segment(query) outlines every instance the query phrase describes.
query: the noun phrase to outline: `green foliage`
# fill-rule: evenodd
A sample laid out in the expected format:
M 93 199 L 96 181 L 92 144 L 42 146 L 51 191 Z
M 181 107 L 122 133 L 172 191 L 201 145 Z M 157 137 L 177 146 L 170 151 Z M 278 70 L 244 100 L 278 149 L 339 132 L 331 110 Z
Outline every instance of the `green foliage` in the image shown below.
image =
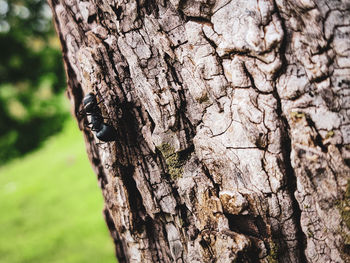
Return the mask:
M 54 33 L 51 21 L 50 10 L 45 0 L 0 0 L 0 50 L 0 92 L 0 166 L 8 160 L 21 155 L 39 146 L 44 139 L 61 129 L 63 121 L 68 115 L 67 109 L 62 102 L 62 91 L 65 86 L 65 77 L 57 38 Z
M 66 123 L 62 133 L 50 139 L 41 149 L 22 158 L 11 162 L 1 167 L 0 172 L 0 258 L 0 263 L 48 263 L 63 263 L 116 262 L 113 244 L 102 216 L 103 200 L 96 179 L 86 157 L 83 140 L 75 122 L 71 120 Z

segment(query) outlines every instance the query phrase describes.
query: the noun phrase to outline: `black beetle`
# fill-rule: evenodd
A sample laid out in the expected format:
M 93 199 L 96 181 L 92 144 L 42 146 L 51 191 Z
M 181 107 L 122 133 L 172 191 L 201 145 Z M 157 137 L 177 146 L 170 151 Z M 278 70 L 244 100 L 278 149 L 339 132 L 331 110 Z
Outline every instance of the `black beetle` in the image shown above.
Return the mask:
M 83 102 L 84 109 L 87 115 L 89 115 L 91 119 L 91 123 L 92 125 L 91 130 L 95 132 L 97 138 L 102 141 L 107 142 L 116 140 L 117 133 L 114 127 L 113 127 L 106 123 L 104 123 L 104 119 L 101 112 L 96 99 L 95 94 L 91 93 L 89 93 L 84 97 Z

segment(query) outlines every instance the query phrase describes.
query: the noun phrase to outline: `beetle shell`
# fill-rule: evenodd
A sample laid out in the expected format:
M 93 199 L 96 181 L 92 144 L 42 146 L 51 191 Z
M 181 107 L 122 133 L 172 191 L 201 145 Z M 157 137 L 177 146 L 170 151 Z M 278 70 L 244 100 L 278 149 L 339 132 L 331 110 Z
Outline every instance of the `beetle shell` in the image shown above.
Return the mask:
M 86 95 L 83 100 L 84 110 L 88 113 L 93 113 L 96 108 L 98 108 L 97 105 L 97 101 L 94 94 L 92 93 L 90 93 Z
M 107 142 L 110 141 L 115 141 L 116 139 L 117 133 L 115 129 L 111 126 L 108 125 L 104 123 L 101 126 L 101 130 L 96 133 L 96 136 L 99 140 Z

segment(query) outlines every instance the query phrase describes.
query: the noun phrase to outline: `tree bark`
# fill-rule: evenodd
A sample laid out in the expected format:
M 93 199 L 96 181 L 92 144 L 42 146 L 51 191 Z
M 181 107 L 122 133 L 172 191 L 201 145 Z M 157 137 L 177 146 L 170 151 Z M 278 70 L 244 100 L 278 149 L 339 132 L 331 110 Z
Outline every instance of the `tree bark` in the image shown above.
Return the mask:
M 216 0 L 170 0 L 124 0 L 49 0 L 62 46 L 68 81 L 67 92 L 80 127 L 85 135 L 88 154 L 99 181 L 105 201 L 104 215 L 115 243 L 118 262 L 350 262 L 350 168 L 350 76 L 350 2 L 346 0 L 274 0 Z M 83 97 L 90 92 L 96 94 L 103 115 L 119 133 L 114 142 L 100 144 L 89 127 L 84 125 L 85 115 L 81 115 Z

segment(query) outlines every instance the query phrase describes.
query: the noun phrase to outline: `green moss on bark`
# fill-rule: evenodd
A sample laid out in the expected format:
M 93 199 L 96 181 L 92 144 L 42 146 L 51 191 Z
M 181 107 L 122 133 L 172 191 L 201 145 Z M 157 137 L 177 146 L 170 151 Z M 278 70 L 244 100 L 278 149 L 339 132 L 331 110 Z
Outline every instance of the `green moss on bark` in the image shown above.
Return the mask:
M 267 258 L 267 261 L 270 263 L 278 263 L 278 245 L 272 241 L 268 244 L 270 244 L 270 252 Z
M 170 145 L 166 143 L 157 147 L 161 152 L 166 162 L 168 168 L 168 172 L 173 180 L 174 179 L 181 177 L 183 173 L 183 166 L 185 162 L 181 157 L 179 153 L 180 152 L 175 152 L 175 149 Z
M 345 223 L 349 230 L 350 228 L 350 181 L 348 181 L 348 182 L 345 194 L 343 199 L 338 202 L 337 206 L 340 211 L 343 222 Z
M 337 206 L 340 212 L 342 219 L 343 223 L 345 224 L 348 229 L 350 229 L 350 179 L 347 184 L 347 186 L 345 194 L 343 199 L 338 201 Z M 339 230 L 341 235 L 343 238 L 343 244 L 341 256 L 347 263 L 350 259 L 349 253 L 350 247 L 350 235 L 346 234 L 345 230 L 341 228 Z

